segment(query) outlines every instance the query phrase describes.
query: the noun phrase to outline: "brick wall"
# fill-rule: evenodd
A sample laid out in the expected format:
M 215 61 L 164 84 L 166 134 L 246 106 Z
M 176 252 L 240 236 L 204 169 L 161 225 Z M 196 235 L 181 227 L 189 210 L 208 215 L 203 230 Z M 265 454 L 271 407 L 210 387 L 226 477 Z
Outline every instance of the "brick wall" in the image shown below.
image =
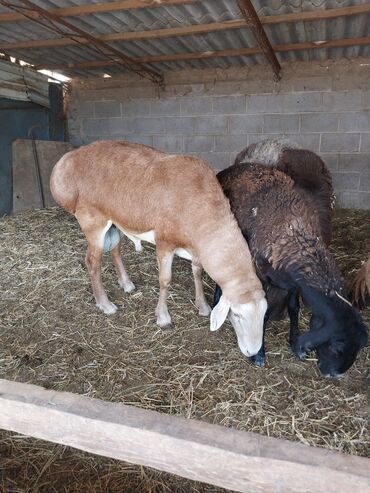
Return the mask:
M 282 81 L 273 82 L 271 70 L 266 66 L 243 67 L 226 70 L 196 70 L 166 74 L 165 87 L 161 88 L 130 75 L 111 79 L 93 78 L 74 82 L 68 97 L 69 132 L 72 143 L 78 145 L 101 139 L 126 139 L 157 147 L 166 151 L 178 153 L 193 153 L 209 162 L 218 171 L 232 163 L 237 153 L 247 145 L 268 137 L 285 137 L 320 154 L 332 172 L 338 202 L 341 207 L 370 209 L 370 61 L 365 59 L 352 61 L 344 60 L 333 62 L 304 62 L 284 65 Z

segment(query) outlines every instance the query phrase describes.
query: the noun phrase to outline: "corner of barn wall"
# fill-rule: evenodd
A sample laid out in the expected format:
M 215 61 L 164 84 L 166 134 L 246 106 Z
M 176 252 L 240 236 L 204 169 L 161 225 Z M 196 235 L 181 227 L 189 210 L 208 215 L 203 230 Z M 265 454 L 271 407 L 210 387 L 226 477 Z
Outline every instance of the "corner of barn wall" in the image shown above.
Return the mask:
M 297 62 L 284 65 L 281 82 L 274 82 L 269 66 L 235 67 L 225 70 L 215 69 L 179 71 L 166 73 L 164 89 L 131 75 L 108 79 L 94 78 L 73 81 L 68 98 L 68 128 L 71 141 L 76 147 L 98 139 L 125 139 L 156 147 L 169 152 L 194 154 L 208 161 L 218 171 L 230 165 L 239 151 L 248 145 L 268 137 L 285 137 L 321 155 L 331 171 L 339 207 L 370 209 L 370 61 L 366 59 L 313 62 Z

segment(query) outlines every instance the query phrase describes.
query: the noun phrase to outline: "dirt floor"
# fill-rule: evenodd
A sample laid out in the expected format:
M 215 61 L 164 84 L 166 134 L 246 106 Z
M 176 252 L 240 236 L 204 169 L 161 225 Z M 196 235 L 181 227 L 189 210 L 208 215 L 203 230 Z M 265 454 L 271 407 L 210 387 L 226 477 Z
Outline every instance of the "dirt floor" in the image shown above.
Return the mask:
M 267 367 L 255 368 L 240 353 L 232 327 L 228 324 L 215 333 L 209 332 L 209 320 L 198 315 L 193 302 L 194 291 L 190 263 L 179 259 L 174 261 L 174 276 L 170 293 L 169 308 L 175 328 L 174 332 L 162 331 L 153 322 L 159 287 L 154 248 L 144 243 L 144 253 L 136 253 L 130 241 L 124 241 L 123 256 L 137 291 L 127 296 L 118 287 L 115 273 L 108 255 L 104 265 L 103 280 L 110 298 L 120 309 L 114 316 L 107 317 L 95 307 L 84 262 L 86 243 L 75 219 L 56 207 L 0 219 L 0 275 L 2 290 L 0 301 L 0 378 L 36 384 L 57 390 L 63 390 L 209 422 L 354 454 L 370 457 L 369 405 L 370 395 L 370 351 L 367 347 L 341 381 L 324 379 L 317 369 L 313 357 L 304 362 L 299 361 L 289 352 L 287 344 L 288 321 L 272 323 L 267 335 Z M 98 492 L 199 492 L 220 493 L 224 490 L 173 476 L 10 433 L 0 431 L 0 492 L 12 493 L 39 492 L 93 493 Z M 369 251 L 370 211 L 337 211 L 332 251 L 347 281 L 351 281 Z M 211 301 L 213 282 L 205 278 L 207 295 Z M 308 314 L 302 313 L 301 327 L 307 326 Z M 370 309 L 361 312 L 369 325 Z

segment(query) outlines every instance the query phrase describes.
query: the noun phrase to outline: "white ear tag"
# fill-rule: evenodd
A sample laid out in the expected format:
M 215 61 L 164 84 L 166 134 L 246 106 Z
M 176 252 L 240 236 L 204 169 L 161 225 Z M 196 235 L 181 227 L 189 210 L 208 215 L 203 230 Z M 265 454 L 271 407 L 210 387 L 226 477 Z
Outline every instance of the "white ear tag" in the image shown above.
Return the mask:
M 222 325 L 226 319 L 230 309 L 230 303 L 222 295 L 217 305 L 213 309 L 211 313 L 210 322 L 210 330 L 215 331 L 219 329 Z

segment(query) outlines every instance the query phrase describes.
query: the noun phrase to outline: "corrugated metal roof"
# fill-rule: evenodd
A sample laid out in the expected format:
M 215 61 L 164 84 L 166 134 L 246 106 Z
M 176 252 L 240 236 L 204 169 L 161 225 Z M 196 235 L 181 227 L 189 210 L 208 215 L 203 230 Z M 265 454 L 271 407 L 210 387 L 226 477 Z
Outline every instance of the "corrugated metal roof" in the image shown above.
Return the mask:
M 49 98 L 49 88 L 48 77 L 23 66 L 23 67 L 10 62 L 0 61 L 0 96 L 8 99 L 26 101 L 31 101 L 46 107 L 50 107 Z
M 159 29 L 217 22 L 243 18 L 235 0 L 206 0 L 176 5 L 161 6 L 85 15 L 78 17 L 67 17 L 68 21 L 95 36 L 113 33 Z M 131 41 L 118 41 L 111 44 L 130 57 L 139 57 L 225 50 L 250 47 L 256 47 L 256 42 L 248 27 L 240 29 L 233 29 L 202 34 Z M 366 14 L 306 22 L 284 23 L 263 25 L 272 45 L 290 44 L 338 39 L 370 36 L 370 16 Z M 87 46 L 69 45 L 57 47 L 24 49 L 5 49 L 8 54 L 35 64 L 48 63 L 52 65 L 104 59 L 104 57 L 89 50 Z M 254 0 L 254 5 L 259 15 L 273 15 L 287 13 L 312 11 L 365 4 L 367 0 L 295 0 Z M 278 52 L 277 57 L 281 61 L 338 59 L 336 58 L 370 57 L 370 45 L 360 46 Z M 18 41 L 56 38 L 60 36 L 29 20 L 16 22 L 0 23 L 0 52 L 2 44 Z M 150 66 L 162 71 L 174 70 L 187 67 L 202 68 L 210 67 L 225 68 L 230 66 L 267 62 L 262 55 L 228 57 L 156 63 Z M 79 0 L 61 0 L 55 1 L 33 0 L 40 7 L 50 9 L 87 4 Z M 87 74 L 117 73 L 123 71 L 119 65 L 95 69 L 79 70 L 79 74 Z M 0 7 L 0 13 L 9 11 Z

